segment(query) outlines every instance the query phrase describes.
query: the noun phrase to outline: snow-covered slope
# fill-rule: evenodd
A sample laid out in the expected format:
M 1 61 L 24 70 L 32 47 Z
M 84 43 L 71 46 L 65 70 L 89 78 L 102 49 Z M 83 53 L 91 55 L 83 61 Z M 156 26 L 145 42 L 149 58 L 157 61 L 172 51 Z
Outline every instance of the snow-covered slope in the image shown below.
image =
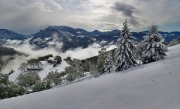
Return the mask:
M 180 109 L 180 49 L 180 45 L 178 45 L 173 47 L 169 48 L 166 59 L 148 64 L 132 68 L 121 72 L 108 74 L 102 76 L 98 78 L 94 78 L 62 87 L 52 89 L 23 96 L 8 99 L 0 101 L 0 109 Z

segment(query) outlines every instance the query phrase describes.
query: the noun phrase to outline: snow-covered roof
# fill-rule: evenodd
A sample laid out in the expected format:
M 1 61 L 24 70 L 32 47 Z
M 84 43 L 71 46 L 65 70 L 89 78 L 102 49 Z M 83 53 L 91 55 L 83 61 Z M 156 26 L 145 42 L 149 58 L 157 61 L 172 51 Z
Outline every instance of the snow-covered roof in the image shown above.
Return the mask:
M 49 57 L 48 60 L 50 60 L 54 61 L 54 57 Z

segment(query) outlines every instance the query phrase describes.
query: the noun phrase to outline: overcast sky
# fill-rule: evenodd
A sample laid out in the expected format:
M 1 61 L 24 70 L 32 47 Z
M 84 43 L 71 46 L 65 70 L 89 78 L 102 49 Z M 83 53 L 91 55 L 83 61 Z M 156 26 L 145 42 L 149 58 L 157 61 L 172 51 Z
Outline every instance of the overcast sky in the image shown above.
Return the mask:
M 159 26 L 159 30 L 164 31 L 180 31 L 180 0 L 0 0 L 0 28 L 10 29 L 16 32 L 26 34 L 38 32 L 40 29 L 44 29 L 48 26 L 59 25 L 65 25 L 77 28 L 83 28 L 90 31 L 95 29 L 102 30 L 106 30 L 121 29 L 123 21 L 127 18 L 130 24 L 132 31 L 142 31 L 147 29 L 153 22 Z

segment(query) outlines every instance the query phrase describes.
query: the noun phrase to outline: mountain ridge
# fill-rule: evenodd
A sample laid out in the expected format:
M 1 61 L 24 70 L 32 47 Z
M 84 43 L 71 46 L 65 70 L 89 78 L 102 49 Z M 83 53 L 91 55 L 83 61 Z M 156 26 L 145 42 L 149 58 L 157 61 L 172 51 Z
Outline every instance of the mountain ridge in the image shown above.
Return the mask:
M 67 26 L 50 26 L 34 34 L 26 35 L 19 34 L 10 30 L 0 29 L 0 45 L 2 45 L 6 44 L 7 40 L 18 40 L 22 41 L 22 42 L 28 38 L 30 38 L 29 43 L 39 49 L 45 48 L 50 46 L 62 51 L 66 51 L 70 49 L 74 49 L 80 47 L 85 48 L 94 43 L 97 43 L 103 46 L 109 45 L 116 44 L 117 39 L 119 38 L 121 33 L 120 30 L 116 29 L 115 29 L 111 31 L 100 31 L 98 30 L 88 31 L 84 29 L 80 28 L 74 28 Z M 159 31 L 159 32 L 165 40 L 166 42 L 170 42 L 171 41 L 180 37 L 180 32 L 176 31 L 170 32 L 165 32 Z M 143 31 L 141 32 L 131 32 L 133 37 L 134 36 L 137 40 L 135 41 L 139 42 L 143 40 L 143 36 L 145 36 L 147 32 L 148 31 Z

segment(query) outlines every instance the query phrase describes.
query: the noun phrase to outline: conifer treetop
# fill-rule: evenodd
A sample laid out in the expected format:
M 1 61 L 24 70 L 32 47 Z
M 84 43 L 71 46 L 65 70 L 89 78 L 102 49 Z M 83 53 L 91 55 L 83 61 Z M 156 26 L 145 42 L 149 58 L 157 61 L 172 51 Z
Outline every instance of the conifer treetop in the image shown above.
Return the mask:
M 128 23 L 127 18 L 123 24 L 123 26 L 121 32 L 121 39 L 129 39 L 136 40 L 136 38 L 132 37 L 132 33 L 131 35 L 130 30 L 128 26 Z M 118 41 L 120 40 L 119 38 Z M 134 43 L 136 43 L 135 41 Z
M 159 35 L 157 26 L 153 24 L 153 25 L 150 26 L 149 31 L 149 32 L 145 38 L 143 42 L 146 48 L 142 53 L 142 61 L 143 63 L 147 63 L 159 60 L 164 58 L 166 55 L 165 51 L 167 50 L 166 44 L 165 46 L 162 42 L 164 41 L 160 34 Z
M 155 24 L 151 25 L 149 28 L 149 31 L 147 35 L 145 40 L 143 41 L 148 42 L 161 42 L 159 41 L 163 42 L 164 41 L 160 34 L 159 33 L 157 25 L 153 25 Z

